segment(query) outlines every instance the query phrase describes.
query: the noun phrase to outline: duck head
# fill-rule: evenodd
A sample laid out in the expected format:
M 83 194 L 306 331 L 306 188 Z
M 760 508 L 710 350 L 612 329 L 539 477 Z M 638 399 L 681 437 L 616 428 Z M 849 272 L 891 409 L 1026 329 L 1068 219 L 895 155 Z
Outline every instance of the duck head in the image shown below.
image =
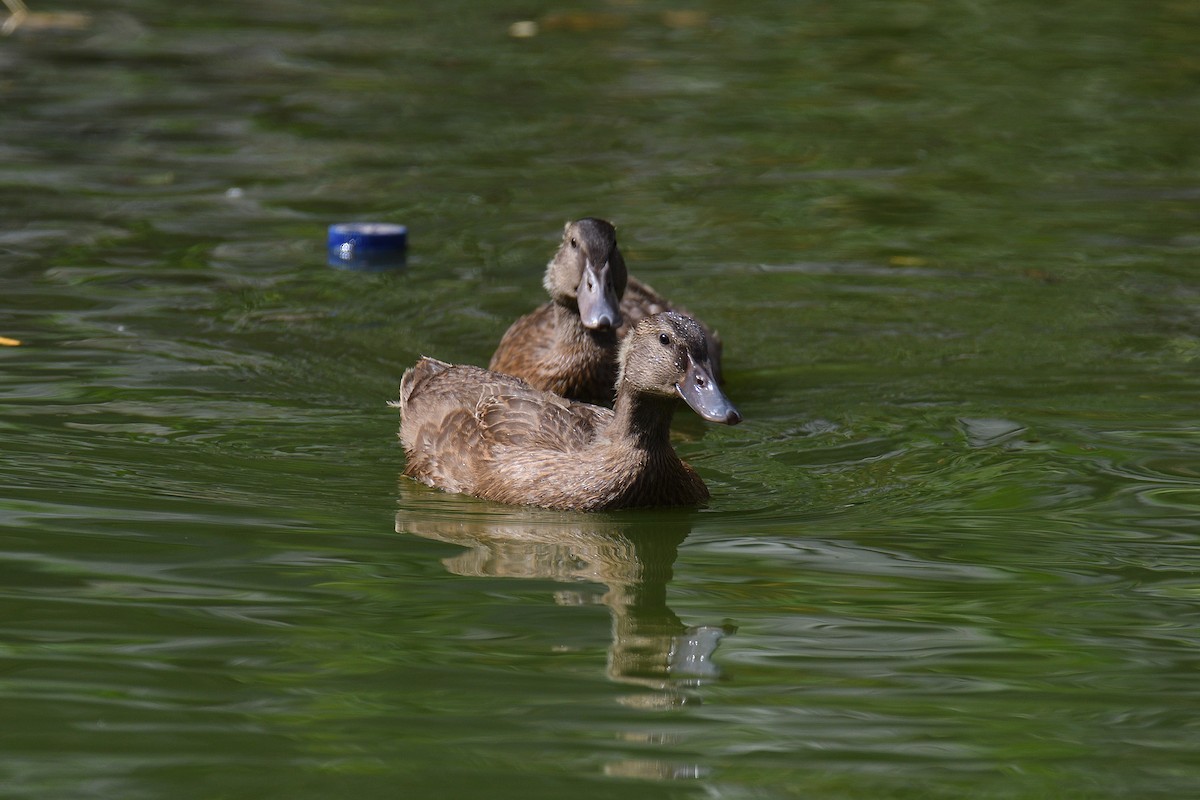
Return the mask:
M 706 339 L 702 327 L 690 317 L 669 310 L 641 320 L 621 344 L 619 359 L 618 391 L 626 385 L 639 393 L 665 397 L 680 397 L 705 420 L 732 425 L 741 421 L 741 415 L 721 390 L 713 375 Z
M 568 307 L 577 307 L 583 326 L 595 330 L 615 330 L 622 322 L 619 306 L 628 278 L 625 263 L 617 245 L 615 229 L 609 222 L 595 218 L 584 218 L 566 224 L 561 245 L 548 265 L 544 280 L 545 287 L 555 302 Z

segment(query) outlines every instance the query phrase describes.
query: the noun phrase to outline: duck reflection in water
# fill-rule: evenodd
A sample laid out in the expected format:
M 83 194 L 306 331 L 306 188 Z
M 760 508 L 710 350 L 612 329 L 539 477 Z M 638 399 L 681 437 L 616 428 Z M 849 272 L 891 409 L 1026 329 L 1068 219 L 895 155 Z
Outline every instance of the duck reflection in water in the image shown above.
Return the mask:
M 690 512 L 648 512 L 630 519 L 557 513 L 532 509 L 514 509 L 502 515 L 435 517 L 404 509 L 396 514 L 395 531 L 462 546 L 469 550 L 442 561 L 450 572 L 466 577 L 503 577 L 599 584 L 606 588 L 599 596 L 568 590 L 556 592 L 554 600 L 563 606 L 597 601 L 608 607 L 612 616 L 612 641 L 609 648 L 608 674 L 613 680 L 648 688 L 653 692 L 621 699 L 626 705 L 659 708 L 699 702 L 682 690 L 720 677 L 720 670 L 711 658 L 721 639 L 733 631 L 732 626 L 685 626 L 667 604 L 666 595 L 678 547 L 691 530 Z M 417 496 L 429 491 L 401 479 L 400 490 L 421 505 Z

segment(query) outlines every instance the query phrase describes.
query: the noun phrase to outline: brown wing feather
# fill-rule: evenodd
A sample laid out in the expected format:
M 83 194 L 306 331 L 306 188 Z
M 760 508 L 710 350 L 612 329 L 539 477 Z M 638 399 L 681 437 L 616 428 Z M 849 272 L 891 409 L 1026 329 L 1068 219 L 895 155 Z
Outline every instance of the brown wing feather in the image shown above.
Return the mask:
M 401 381 L 400 394 L 401 421 L 400 436 L 407 455 L 405 474 L 427 483 L 456 491 L 467 491 L 475 482 L 476 465 L 488 459 L 491 446 L 474 411 L 482 399 L 507 391 L 534 391 L 520 379 L 491 372 L 470 366 L 453 366 L 424 357 L 415 366 L 406 371 Z
M 522 378 L 534 387 L 569 398 L 594 403 L 612 404 L 616 372 L 617 336 L 611 331 L 587 331 L 575 313 L 549 302 L 513 323 L 503 336 L 489 364 L 489 369 Z
M 597 427 L 612 417 L 610 410 L 575 402 L 533 388 L 521 379 L 466 365 L 453 366 L 425 357 L 406 372 L 400 385 L 401 437 L 407 456 L 406 475 L 455 491 L 471 491 L 485 471 L 491 467 L 496 449 L 509 447 L 570 453 L 589 444 Z
M 618 330 L 618 337 L 623 339 L 643 318 L 672 309 L 670 302 L 651 287 L 635 278 L 630 276 L 620 304 L 620 310 L 624 321 Z
M 539 392 L 535 394 L 506 394 L 486 398 L 477 406 L 476 415 L 484 429 L 486 438 L 493 444 L 569 453 L 581 449 L 591 441 L 597 425 L 610 418 L 612 412 L 582 403 L 569 401 L 551 394 Z
M 545 349 L 553 345 L 555 321 L 551 304 L 547 302 L 532 312 L 517 319 L 504 334 L 488 366 L 489 370 L 523 377 L 531 372 L 537 374 L 537 365 L 545 360 Z M 531 385 L 538 385 L 538 381 L 532 380 Z

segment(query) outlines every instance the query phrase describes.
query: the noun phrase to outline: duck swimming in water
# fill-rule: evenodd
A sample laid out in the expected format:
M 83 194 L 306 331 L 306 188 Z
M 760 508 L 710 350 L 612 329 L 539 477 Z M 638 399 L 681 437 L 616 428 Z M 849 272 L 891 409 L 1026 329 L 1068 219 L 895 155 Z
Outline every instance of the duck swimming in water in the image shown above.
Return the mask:
M 669 440 L 671 418 L 681 399 L 707 421 L 736 425 L 742 418 L 715 381 L 704 331 L 697 321 L 672 311 L 644 318 L 621 344 L 614 409 L 569 400 L 533 387 L 521 379 L 471 366 L 456 366 L 425 357 L 404 373 L 400 386 L 400 435 L 408 460 L 403 474 L 434 487 L 504 503 L 589 511 L 637 507 L 696 505 L 709 499 L 709 491 L 695 471 L 677 456 Z
M 523 378 L 534 387 L 586 402 L 611 405 L 618 368 L 617 359 L 618 344 L 641 319 L 673 308 L 669 301 L 649 286 L 628 275 L 612 224 L 602 219 L 586 218 L 565 224 L 561 246 L 547 266 L 543 283 L 552 300 L 514 322 L 503 336 L 488 366 L 491 370 Z M 714 376 L 720 381 L 721 340 L 715 333 L 701 326 L 706 337 Z

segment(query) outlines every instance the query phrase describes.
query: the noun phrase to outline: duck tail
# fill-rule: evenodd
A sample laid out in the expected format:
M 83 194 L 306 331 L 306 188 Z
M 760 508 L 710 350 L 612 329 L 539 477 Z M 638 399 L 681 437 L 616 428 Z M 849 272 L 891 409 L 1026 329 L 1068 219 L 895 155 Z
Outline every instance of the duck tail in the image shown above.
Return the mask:
M 400 382 L 397 400 L 388 401 L 387 406 L 400 409 L 401 418 L 404 416 L 409 399 L 415 390 L 425 383 L 433 376 L 449 369 L 451 365 L 436 359 L 422 356 L 414 366 L 407 369 L 403 374 Z

